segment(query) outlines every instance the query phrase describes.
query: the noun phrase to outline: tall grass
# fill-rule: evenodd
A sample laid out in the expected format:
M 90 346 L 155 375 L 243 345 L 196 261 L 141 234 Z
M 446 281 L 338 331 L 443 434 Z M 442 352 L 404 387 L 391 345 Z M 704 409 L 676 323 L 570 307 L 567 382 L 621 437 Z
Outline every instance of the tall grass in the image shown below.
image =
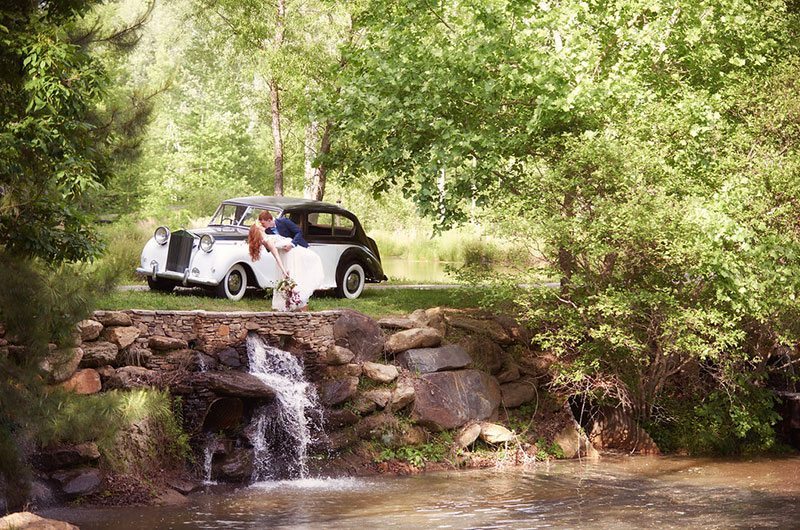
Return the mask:
M 393 231 L 381 229 L 370 231 L 369 235 L 376 241 L 383 258 L 389 257 L 417 261 L 436 261 L 471 264 L 502 264 L 519 255 L 519 248 L 509 241 L 483 234 L 479 230 L 469 227 L 464 227 L 447 231 L 434 236 L 429 229 L 410 227 Z

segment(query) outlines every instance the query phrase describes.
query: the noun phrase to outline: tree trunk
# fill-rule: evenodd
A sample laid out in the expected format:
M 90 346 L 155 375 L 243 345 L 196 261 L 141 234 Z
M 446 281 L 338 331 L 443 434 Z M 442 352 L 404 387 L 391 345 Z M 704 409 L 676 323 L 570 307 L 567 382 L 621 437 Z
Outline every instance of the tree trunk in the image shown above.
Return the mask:
M 281 127 L 281 116 L 279 87 L 275 70 L 275 64 L 273 64 L 273 70 L 269 85 L 271 104 L 272 130 L 273 134 L 275 171 L 274 188 L 274 194 L 281 197 L 284 193 L 283 149 L 283 145 Z M 283 44 L 285 29 L 284 25 L 285 15 L 285 0 L 277 0 L 277 8 L 275 28 L 275 35 L 273 45 L 274 52 L 276 56 Z
M 318 152 L 312 147 L 316 144 L 319 127 L 316 122 L 312 122 L 306 129 L 306 164 L 304 193 L 304 197 L 313 200 L 322 200 L 324 196 L 327 172 L 327 168 L 324 162 L 319 162 L 315 167 L 313 161 L 320 156 L 324 156 L 330 153 L 331 145 L 331 135 L 332 125 L 330 122 L 326 123 L 320 142 L 320 146 Z

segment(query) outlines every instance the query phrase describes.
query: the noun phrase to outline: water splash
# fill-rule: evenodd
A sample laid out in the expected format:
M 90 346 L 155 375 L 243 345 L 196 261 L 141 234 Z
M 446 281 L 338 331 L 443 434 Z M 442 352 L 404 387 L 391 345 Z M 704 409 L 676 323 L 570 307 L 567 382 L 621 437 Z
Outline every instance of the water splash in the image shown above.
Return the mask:
M 250 333 L 246 342 L 249 361 L 250 373 L 256 376 L 275 391 L 275 399 L 273 403 L 264 406 L 255 411 L 249 428 L 250 440 L 254 448 L 254 462 L 253 481 L 287 478 L 305 478 L 308 472 L 307 459 L 314 432 L 321 432 L 321 409 L 315 387 L 306 381 L 301 361 L 288 352 L 269 346 L 255 333 Z
M 218 483 L 212 480 L 212 466 L 214 453 L 218 442 L 213 433 L 207 433 L 207 434 L 203 449 L 203 485 L 215 485 Z

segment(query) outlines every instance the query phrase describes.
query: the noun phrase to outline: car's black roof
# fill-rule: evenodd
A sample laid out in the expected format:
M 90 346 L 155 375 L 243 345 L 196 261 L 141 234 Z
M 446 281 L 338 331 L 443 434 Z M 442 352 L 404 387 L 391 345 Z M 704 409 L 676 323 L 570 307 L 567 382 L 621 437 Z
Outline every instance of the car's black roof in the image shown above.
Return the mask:
M 353 214 L 347 210 L 337 205 L 325 202 L 306 199 L 280 196 L 248 196 L 229 199 L 222 202 L 228 203 L 232 203 L 265 208 L 279 209 L 284 211 L 301 209 L 325 212 Z

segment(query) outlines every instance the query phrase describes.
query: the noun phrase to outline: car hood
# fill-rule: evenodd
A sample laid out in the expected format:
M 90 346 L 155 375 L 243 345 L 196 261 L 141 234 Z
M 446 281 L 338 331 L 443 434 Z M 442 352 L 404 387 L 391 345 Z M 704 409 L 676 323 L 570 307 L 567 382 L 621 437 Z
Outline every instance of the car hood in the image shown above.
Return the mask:
M 236 227 L 208 226 L 210 227 L 191 229 L 186 231 L 197 237 L 201 237 L 207 234 L 213 236 L 215 240 L 242 240 L 247 238 L 248 234 L 248 229 L 241 227 Z

